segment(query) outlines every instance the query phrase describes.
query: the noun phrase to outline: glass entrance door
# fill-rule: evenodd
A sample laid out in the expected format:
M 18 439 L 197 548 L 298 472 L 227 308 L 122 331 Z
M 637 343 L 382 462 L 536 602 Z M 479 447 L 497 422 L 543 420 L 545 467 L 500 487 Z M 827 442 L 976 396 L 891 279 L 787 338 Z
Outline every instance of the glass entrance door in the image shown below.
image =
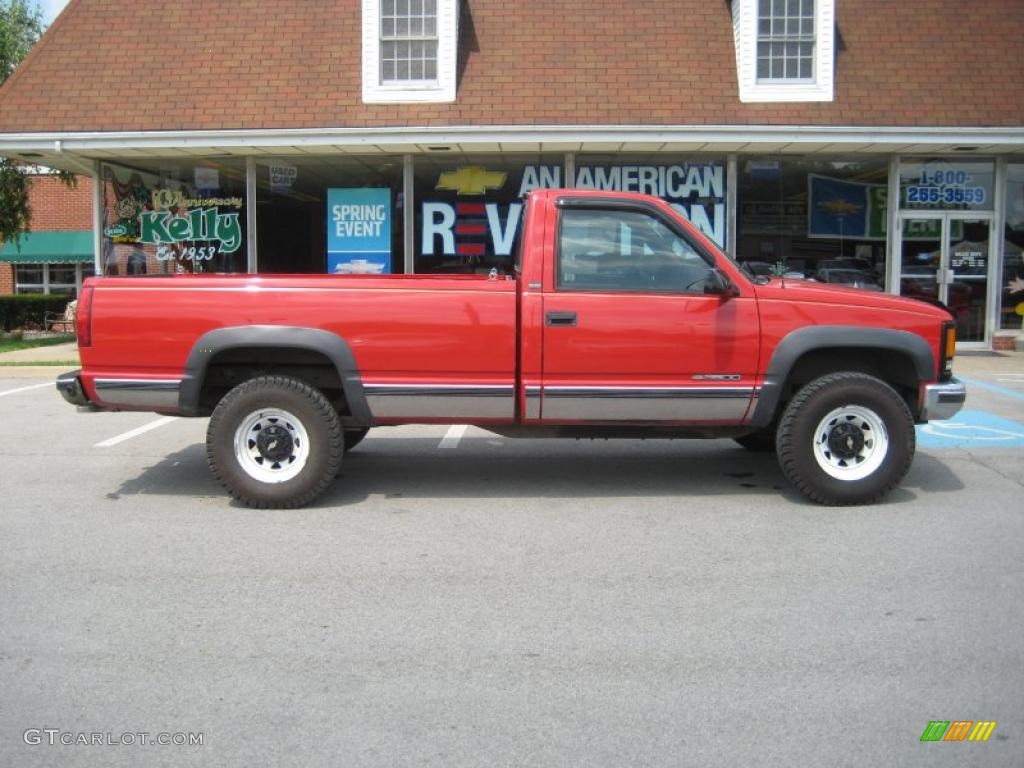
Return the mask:
M 991 217 L 966 214 L 937 213 L 929 215 L 902 215 L 901 231 L 899 287 L 902 295 L 945 305 L 957 321 L 957 337 L 959 342 L 984 343 L 986 338 L 985 319 L 987 315 L 988 271 L 991 254 Z

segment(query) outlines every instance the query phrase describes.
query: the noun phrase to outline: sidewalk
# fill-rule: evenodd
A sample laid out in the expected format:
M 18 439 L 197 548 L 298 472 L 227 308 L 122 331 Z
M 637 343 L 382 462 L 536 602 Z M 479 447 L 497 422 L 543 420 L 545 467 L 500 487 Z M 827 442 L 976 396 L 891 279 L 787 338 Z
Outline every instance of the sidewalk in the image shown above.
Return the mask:
M 954 375 L 965 376 L 982 373 L 1017 373 L 1024 374 L 1024 351 L 1001 351 L 997 352 L 981 351 L 965 351 L 955 354 L 953 367 Z
M 67 343 L 0 353 L 0 378 L 25 378 L 56 377 L 59 373 L 76 368 L 79 364 L 77 341 Z

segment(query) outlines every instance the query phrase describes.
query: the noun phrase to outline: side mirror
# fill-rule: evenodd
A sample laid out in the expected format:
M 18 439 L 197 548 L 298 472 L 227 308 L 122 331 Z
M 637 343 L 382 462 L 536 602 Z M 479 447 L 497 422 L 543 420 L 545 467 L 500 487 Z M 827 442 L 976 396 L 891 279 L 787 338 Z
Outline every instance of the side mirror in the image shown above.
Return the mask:
M 724 299 L 734 297 L 739 295 L 738 291 L 728 278 L 716 267 L 713 267 L 705 281 L 704 290 L 704 294 L 719 295 Z

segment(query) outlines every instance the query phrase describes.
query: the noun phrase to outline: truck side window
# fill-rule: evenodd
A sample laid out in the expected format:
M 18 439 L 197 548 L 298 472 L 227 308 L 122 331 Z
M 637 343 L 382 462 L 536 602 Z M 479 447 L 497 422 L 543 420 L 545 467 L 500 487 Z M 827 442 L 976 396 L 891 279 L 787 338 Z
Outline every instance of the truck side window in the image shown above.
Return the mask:
M 642 212 L 631 211 L 569 208 L 561 210 L 557 270 L 557 289 L 572 291 L 614 291 L 672 293 L 703 293 L 705 281 L 713 269 L 688 241 L 678 235 L 656 217 Z

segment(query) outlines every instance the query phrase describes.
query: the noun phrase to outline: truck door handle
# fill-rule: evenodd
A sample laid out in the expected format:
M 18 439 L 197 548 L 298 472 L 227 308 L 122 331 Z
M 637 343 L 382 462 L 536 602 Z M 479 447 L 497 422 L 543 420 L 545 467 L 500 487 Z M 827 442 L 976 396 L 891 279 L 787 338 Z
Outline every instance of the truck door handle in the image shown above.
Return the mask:
M 546 313 L 546 326 L 571 326 L 573 327 L 577 325 L 577 316 L 576 312 L 567 312 L 551 311 Z

